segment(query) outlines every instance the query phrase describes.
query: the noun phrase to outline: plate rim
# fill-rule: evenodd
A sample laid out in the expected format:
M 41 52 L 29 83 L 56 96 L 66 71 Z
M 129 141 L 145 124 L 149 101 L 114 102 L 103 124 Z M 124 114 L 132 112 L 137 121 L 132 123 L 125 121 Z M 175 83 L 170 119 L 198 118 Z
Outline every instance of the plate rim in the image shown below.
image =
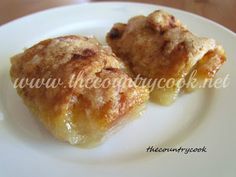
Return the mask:
M 102 4 L 106 5 L 115 4 L 127 4 L 144 5 L 157 6 L 157 7 L 169 9 L 181 12 L 182 13 L 193 16 L 197 18 L 199 18 L 208 22 L 219 27 L 220 28 L 231 34 L 236 38 L 236 33 L 232 31 L 232 30 L 217 22 L 206 17 L 184 10 L 172 7 L 156 4 L 151 3 L 133 2 L 117 1 L 113 1 L 105 2 L 107 1 L 103 1 L 99 2 L 87 2 L 75 4 L 64 5 L 50 8 L 42 10 L 25 15 L 21 17 L 19 17 L 1 25 L 0 26 L 0 30 L 1 30 L 17 23 L 22 22 L 28 18 L 30 18 L 34 16 L 45 14 L 49 12 L 50 11 L 55 11 L 73 7 L 78 6 Z

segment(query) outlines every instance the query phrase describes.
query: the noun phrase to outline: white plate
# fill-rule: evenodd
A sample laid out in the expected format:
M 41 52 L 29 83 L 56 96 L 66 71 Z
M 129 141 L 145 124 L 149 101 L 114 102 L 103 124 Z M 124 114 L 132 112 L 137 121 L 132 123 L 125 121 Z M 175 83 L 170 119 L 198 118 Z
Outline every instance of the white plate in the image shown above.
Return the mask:
M 169 176 L 182 177 L 186 176 L 217 177 L 236 177 L 236 144 L 235 140 L 236 130 L 236 109 L 234 101 L 236 97 L 236 49 L 236 37 L 234 33 L 215 23 L 201 17 L 182 11 L 160 6 L 130 3 L 93 3 L 57 8 L 38 13 L 16 20 L 0 27 L 0 111 L 0 176 L 35 177 L 91 176 L 114 177 L 127 176 L 131 177 L 146 176 Z M 194 32 L 200 35 L 214 38 L 223 45 L 227 53 L 228 60 L 219 73 L 217 77 L 223 77 L 230 73 L 230 86 L 225 89 L 207 89 L 183 96 L 176 101 L 172 106 L 162 107 L 150 103 L 145 113 L 138 119 L 128 125 L 109 139 L 101 146 L 91 149 L 80 149 L 54 139 L 27 110 L 13 88 L 9 78 L 10 57 L 37 42 L 46 38 L 67 34 L 95 35 L 100 40 L 104 42 L 104 36 L 114 22 L 126 22 L 130 17 L 140 14 L 147 14 L 156 9 L 163 9 L 173 14 L 184 23 Z M 179 153 L 145 153 L 147 146 L 170 147 L 199 147 L 206 146 L 208 152 L 187 154 Z

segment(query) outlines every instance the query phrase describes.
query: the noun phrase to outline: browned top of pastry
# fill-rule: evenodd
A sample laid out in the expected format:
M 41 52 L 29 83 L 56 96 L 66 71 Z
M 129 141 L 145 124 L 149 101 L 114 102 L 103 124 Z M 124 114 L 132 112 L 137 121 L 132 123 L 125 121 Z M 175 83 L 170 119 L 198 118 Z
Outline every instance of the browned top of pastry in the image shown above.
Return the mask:
M 87 79 L 106 79 L 129 78 L 129 76 L 122 71 L 124 65 L 115 56 L 108 47 L 105 47 L 98 43 L 97 39 L 78 36 L 65 36 L 43 41 L 26 50 L 22 53 L 13 57 L 11 61 L 12 65 L 10 73 L 13 81 L 14 81 L 18 78 L 27 78 L 31 79 L 36 78 L 45 79 L 54 78 L 59 79 L 63 84 L 58 86 L 55 88 L 47 88 L 43 86 L 39 88 L 31 88 L 27 86 L 22 89 L 18 88 L 18 92 L 24 99 L 27 105 L 34 107 L 33 109 L 37 109 L 36 112 L 40 112 L 40 117 L 47 121 L 52 122 L 48 124 L 53 124 L 53 119 L 56 115 L 71 114 L 73 115 L 76 112 L 80 112 L 81 117 L 87 117 L 94 118 L 100 126 L 109 127 L 117 120 L 131 109 L 144 102 L 148 99 L 148 92 L 145 88 L 121 86 L 119 85 L 114 86 L 110 85 L 105 88 L 86 88 L 78 85 L 71 87 L 67 84 L 71 83 L 71 78 L 83 72 L 82 79 L 86 80 Z M 75 122 L 79 120 L 71 120 Z
M 215 50 L 218 47 L 215 40 L 197 36 L 188 31 L 184 25 L 173 16 L 161 10 L 157 10 L 146 17 L 144 16 L 137 16 L 130 19 L 127 24 L 117 23 L 113 27 L 107 36 L 107 41 L 116 55 L 123 59 L 130 68 L 135 74 L 140 74 L 143 76 L 153 78 L 180 78 L 186 75 L 195 64 L 209 51 Z

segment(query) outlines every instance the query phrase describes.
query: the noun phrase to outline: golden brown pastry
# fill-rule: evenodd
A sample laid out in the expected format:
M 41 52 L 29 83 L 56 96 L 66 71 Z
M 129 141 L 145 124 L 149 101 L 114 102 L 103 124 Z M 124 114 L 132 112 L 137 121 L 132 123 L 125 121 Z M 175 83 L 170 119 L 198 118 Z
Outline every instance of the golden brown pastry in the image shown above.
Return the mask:
M 115 24 L 107 35 L 107 41 L 114 53 L 124 61 L 135 76 L 139 74 L 145 78 L 152 79 L 152 83 L 156 80 L 158 84 L 151 93 L 151 99 L 165 105 L 171 104 L 177 97 L 181 90 L 187 91 L 191 91 L 210 79 L 212 79 L 221 66 L 226 60 L 224 51 L 220 45 L 217 45 L 215 40 L 197 36 L 193 34 L 173 16 L 161 10 L 158 10 L 146 16 L 137 16 L 130 19 L 127 24 L 119 23 Z M 189 79 L 193 80 L 196 79 L 196 84 L 190 84 Z
M 131 79 L 132 85 L 125 84 L 121 85 L 115 84 L 114 85 L 101 81 L 108 80 L 115 81 L 115 79 L 130 79 L 128 75 L 124 73 L 122 64 L 109 48 L 105 47 L 98 43 L 96 39 L 79 36 L 65 36 L 43 41 L 26 50 L 22 53 L 15 56 L 11 59 L 12 65 L 10 72 L 11 78 L 14 83 L 27 77 L 31 81 L 34 79 L 43 79 L 47 81 L 50 79 L 56 79 L 57 86 L 48 84 L 43 84 L 38 88 L 27 85 L 22 88 L 18 87 L 17 90 L 27 106 L 37 115 L 50 132 L 58 138 L 65 141 L 82 146 L 93 146 L 97 144 L 112 130 L 118 126 L 123 122 L 132 118 L 126 117 L 140 107 L 147 101 L 149 96 L 148 89 L 141 87 L 137 87 Z M 96 85 L 91 84 L 97 79 Z M 102 86 L 98 84 L 106 83 Z M 81 82 L 76 79 L 79 77 Z

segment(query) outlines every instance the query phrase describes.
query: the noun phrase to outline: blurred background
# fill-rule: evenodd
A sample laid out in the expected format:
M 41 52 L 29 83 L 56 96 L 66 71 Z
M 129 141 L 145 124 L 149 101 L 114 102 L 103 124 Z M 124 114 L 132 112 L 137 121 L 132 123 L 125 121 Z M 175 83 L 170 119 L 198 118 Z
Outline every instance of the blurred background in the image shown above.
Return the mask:
M 167 6 L 176 8 L 191 12 L 206 17 L 223 25 L 228 28 L 234 32 L 236 32 L 236 0 L 129 0 L 129 2 L 137 2 L 150 3 L 154 4 Z M 29 14 L 39 11 L 55 7 L 66 5 L 76 4 L 90 2 L 102 2 L 99 0 L 0 0 L 0 25 L 4 24 L 10 21 Z

